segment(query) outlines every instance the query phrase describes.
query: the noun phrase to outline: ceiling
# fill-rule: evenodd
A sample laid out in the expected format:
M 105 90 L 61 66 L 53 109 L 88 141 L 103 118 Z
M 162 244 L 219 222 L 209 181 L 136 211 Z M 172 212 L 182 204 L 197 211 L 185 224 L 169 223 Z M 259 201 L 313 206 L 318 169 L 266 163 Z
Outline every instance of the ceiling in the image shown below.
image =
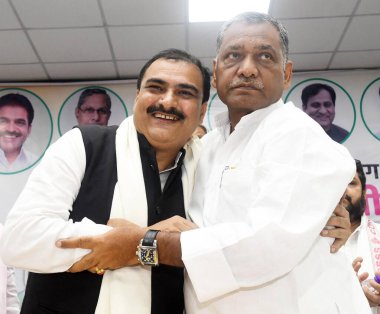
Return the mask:
M 173 47 L 183 49 L 197 56 L 210 68 L 215 51 L 215 38 L 221 23 L 188 23 L 187 0 L 0 0 L 0 82 L 9 82 L 103 80 L 114 80 L 136 78 L 139 70 L 148 58 L 160 50 Z M 294 63 L 295 71 L 371 68 L 380 68 L 380 0 L 272 0 L 269 13 L 280 20 L 288 30 L 290 41 L 290 58 Z

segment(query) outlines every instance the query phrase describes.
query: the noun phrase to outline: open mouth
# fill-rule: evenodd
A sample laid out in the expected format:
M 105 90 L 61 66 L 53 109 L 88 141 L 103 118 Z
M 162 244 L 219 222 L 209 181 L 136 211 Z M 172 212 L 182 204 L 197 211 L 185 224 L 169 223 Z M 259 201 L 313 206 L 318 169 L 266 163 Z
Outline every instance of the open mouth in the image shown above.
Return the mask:
M 157 112 L 152 115 L 156 118 L 157 118 L 165 120 L 174 121 L 179 121 L 179 118 L 177 116 L 160 113 L 157 113 Z

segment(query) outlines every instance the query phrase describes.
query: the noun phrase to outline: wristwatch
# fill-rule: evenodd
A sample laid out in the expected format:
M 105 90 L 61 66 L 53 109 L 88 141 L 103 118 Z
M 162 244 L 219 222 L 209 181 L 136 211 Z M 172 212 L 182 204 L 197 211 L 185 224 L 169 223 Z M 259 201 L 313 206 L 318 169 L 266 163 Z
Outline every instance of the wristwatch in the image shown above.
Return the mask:
M 157 240 L 155 239 L 159 231 L 160 230 L 148 230 L 145 235 L 143 239 L 141 239 L 139 244 L 137 248 L 136 254 L 139 261 L 142 265 L 155 266 L 159 266 L 158 257 Z

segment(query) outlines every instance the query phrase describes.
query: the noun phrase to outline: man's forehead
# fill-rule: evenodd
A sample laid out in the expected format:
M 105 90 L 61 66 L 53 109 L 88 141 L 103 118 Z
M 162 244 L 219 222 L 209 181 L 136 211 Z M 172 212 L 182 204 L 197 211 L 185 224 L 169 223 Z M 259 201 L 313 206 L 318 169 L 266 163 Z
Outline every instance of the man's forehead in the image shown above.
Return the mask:
M 0 107 L 0 113 L 6 114 L 5 113 L 7 112 L 16 113 L 19 115 L 23 115 L 27 116 L 28 113 L 27 112 L 26 108 L 25 108 L 17 103 L 10 103 Z
M 179 78 L 182 76 L 182 79 L 187 80 L 202 79 L 202 74 L 199 68 L 194 64 L 185 60 L 171 59 L 160 58 L 154 61 L 147 69 L 145 73 L 142 82 L 149 80 L 153 78 L 157 80 L 167 81 L 173 78 Z M 171 73 L 174 75 L 176 76 L 172 76 Z M 181 73 L 182 75 L 177 75 Z

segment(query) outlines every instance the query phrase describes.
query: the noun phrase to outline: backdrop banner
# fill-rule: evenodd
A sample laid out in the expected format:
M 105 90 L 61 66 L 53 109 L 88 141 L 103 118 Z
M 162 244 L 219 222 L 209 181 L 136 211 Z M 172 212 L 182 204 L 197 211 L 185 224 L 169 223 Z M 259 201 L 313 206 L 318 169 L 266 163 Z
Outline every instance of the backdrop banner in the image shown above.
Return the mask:
M 298 73 L 294 74 L 291 88 L 284 93 L 283 97 L 284 101 L 291 101 L 317 121 L 329 133 L 327 125 L 332 125 L 336 130 L 332 133 L 340 135 L 336 140 L 349 149 L 353 157 L 361 160 L 367 177 L 367 203 L 366 214 L 380 223 L 380 181 L 379 177 L 380 153 L 380 70 L 356 70 L 354 71 L 337 71 Z M 0 199 L 0 222 L 4 222 L 5 218 L 23 187 L 30 173 L 42 157 L 47 147 L 76 124 L 75 110 L 81 93 L 88 88 L 103 88 L 111 98 L 111 114 L 108 125 L 118 125 L 124 118 L 133 113 L 133 105 L 136 92 L 136 81 L 129 81 L 90 82 L 55 84 L 6 84 L 0 85 L 0 97 L 9 94 L 21 94 L 30 100 L 34 110 L 34 118 L 30 132 L 22 146 L 24 150 L 35 158 L 28 159 L 25 165 L 20 164 L 16 167 L 2 167 L 1 162 L 7 163 L 3 150 L 2 143 L 0 136 Z M 319 97 L 319 92 L 314 96 L 309 96 L 307 104 L 303 104 L 302 99 L 303 90 L 311 85 L 324 88 L 330 87 L 335 95 L 335 105 L 329 105 L 328 101 L 310 101 Z M 226 110 L 226 106 L 220 101 L 214 89 L 212 89 L 207 111 L 203 124 L 210 130 L 214 128 L 214 119 L 215 115 Z

